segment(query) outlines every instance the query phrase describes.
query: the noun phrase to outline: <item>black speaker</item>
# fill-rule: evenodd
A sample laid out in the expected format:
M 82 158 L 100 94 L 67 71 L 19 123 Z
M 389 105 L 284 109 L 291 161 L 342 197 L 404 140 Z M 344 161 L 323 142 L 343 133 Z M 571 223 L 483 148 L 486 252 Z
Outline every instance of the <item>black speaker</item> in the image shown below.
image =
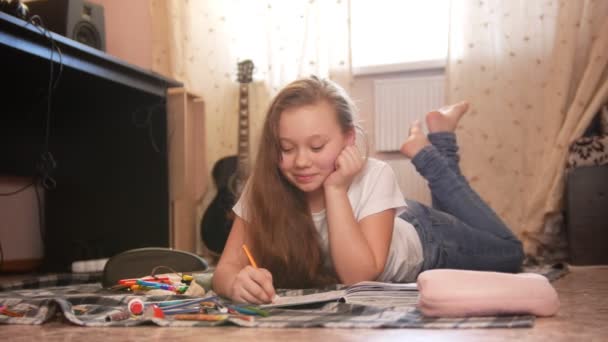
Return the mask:
M 82 0 L 36 0 L 24 3 L 28 8 L 30 17 L 36 15 L 41 17 L 46 28 L 49 30 L 105 52 L 106 49 L 105 36 L 105 25 L 104 10 L 103 6 Z

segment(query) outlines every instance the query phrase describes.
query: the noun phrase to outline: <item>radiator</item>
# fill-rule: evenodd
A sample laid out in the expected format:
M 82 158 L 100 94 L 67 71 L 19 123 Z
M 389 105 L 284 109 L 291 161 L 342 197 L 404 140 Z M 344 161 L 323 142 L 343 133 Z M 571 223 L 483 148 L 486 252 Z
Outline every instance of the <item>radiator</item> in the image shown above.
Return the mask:
M 419 119 L 425 132 L 426 130 L 424 116 L 427 112 L 440 107 L 444 104 L 444 76 L 425 76 L 394 79 L 375 80 L 374 85 L 375 111 L 375 148 L 377 152 L 385 152 L 398 151 L 402 143 L 408 135 L 409 126 L 415 119 Z M 400 187 L 405 197 L 430 205 L 431 197 L 427 183 L 417 172 L 409 160 L 405 159 L 386 160 L 394 171 Z
M 416 119 L 420 119 L 424 128 L 424 115 L 429 111 L 441 107 L 444 103 L 444 76 L 425 76 L 418 77 L 378 80 L 374 81 L 375 121 L 375 148 L 377 152 L 397 151 L 406 137 L 411 123 Z

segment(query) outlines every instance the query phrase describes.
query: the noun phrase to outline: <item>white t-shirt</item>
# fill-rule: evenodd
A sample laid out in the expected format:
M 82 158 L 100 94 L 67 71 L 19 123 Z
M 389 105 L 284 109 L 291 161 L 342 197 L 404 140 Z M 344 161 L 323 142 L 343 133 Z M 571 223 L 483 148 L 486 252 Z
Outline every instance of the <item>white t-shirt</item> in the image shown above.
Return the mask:
M 396 213 L 391 244 L 384 270 L 376 280 L 390 282 L 414 282 L 422 264 L 423 258 L 421 242 L 416 230 L 410 223 L 398 217 L 403 211 L 406 205 L 393 171 L 387 163 L 373 158 L 369 158 L 362 171 L 356 176 L 348 190 L 348 197 L 356 220 L 359 221 L 368 216 L 385 210 L 395 208 Z M 320 237 L 322 251 L 325 258 L 325 267 L 334 270 L 329 250 L 328 229 L 326 210 L 312 213 L 314 223 Z M 235 214 L 245 220 L 243 213 L 243 198 L 241 197 L 233 208 Z

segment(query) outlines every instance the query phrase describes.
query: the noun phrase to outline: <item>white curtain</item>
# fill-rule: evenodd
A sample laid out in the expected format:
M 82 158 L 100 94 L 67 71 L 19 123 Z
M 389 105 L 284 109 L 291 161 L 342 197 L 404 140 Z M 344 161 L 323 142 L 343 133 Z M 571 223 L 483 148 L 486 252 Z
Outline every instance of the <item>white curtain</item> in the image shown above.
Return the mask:
M 491 0 L 480 1 L 452 0 L 448 78 L 448 100 L 469 99 L 473 105 L 457 130 L 462 150 L 462 170 L 473 186 L 524 241 L 526 253 L 537 256 L 564 257 L 563 226 L 559 219 L 562 206 L 565 161 L 570 143 L 580 136 L 607 97 L 608 1 L 515 0 L 511 1 Z
M 333 79 L 349 90 L 351 83 L 349 20 L 349 1 L 280 0 L 258 1 L 236 0 L 150 0 L 150 7 L 153 23 L 153 70 L 183 82 L 189 91 L 200 95 L 205 100 L 206 116 L 207 163 L 210 170 L 216 161 L 225 156 L 236 154 L 239 86 L 237 79 L 237 63 L 250 58 L 254 62 L 253 82 L 249 86 L 250 146 L 252 157 L 255 152 L 263 119 L 269 100 L 281 87 L 297 78 L 313 74 Z

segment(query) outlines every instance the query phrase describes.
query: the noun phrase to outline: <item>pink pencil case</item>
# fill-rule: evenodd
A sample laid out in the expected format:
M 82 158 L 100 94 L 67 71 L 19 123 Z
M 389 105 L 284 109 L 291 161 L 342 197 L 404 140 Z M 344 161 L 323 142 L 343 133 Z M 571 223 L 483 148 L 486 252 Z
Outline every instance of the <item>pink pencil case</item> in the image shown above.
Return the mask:
M 418 289 L 420 294 L 418 308 L 425 316 L 442 317 L 486 316 L 504 314 L 532 314 L 538 316 L 553 316 L 558 310 L 560 305 L 557 293 L 553 287 L 544 276 L 532 273 L 522 273 L 516 274 L 482 271 L 455 270 L 449 269 L 436 269 L 423 272 L 419 276 L 417 281 Z

